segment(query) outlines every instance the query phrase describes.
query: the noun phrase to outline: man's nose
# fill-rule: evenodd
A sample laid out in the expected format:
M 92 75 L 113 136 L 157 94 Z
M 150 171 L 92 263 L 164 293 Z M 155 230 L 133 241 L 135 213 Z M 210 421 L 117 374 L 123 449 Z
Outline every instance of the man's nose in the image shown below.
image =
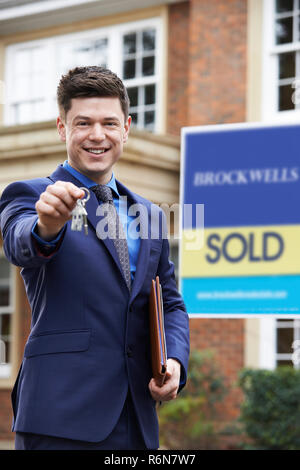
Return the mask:
M 104 128 L 100 125 L 102 124 L 96 123 L 98 124 L 93 125 L 91 129 L 90 134 L 89 136 L 90 140 L 94 140 L 101 141 L 105 139 L 105 135 Z

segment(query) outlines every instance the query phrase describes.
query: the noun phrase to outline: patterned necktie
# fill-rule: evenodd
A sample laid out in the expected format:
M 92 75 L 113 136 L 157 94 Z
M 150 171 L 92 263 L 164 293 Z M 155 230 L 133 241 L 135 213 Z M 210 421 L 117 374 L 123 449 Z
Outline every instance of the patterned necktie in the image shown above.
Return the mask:
M 127 242 L 121 221 L 120 221 L 118 213 L 114 205 L 113 200 L 112 191 L 110 187 L 106 185 L 97 185 L 90 188 L 95 194 L 99 202 L 102 202 L 108 206 L 104 208 L 107 210 L 107 214 L 108 232 L 109 236 L 113 241 L 115 247 L 119 258 L 125 280 L 129 291 L 131 290 L 131 281 L 130 266 L 128 248 Z

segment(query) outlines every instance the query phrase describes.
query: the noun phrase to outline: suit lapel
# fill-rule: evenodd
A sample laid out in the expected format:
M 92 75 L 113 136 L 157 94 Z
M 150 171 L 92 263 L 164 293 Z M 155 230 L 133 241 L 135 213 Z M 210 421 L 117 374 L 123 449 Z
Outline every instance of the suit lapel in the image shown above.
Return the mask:
M 131 296 L 130 301 L 132 302 L 140 290 L 143 284 L 145 276 L 147 272 L 147 268 L 149 260 L 150 248 L 150 220 L 149 213 L 145 205 L 140 203 L 136 198 L 132 192 L 118 181 L 117 182 L 118 189 L 120 194 L 128 197 L 128 209 L 130 206 L 130 204 L 135 204 L 138 211 L 139 209 L 140 219 L 140 231 L 141 235 L 139 252 L 138 257 L 134 279 L 132 287 Z

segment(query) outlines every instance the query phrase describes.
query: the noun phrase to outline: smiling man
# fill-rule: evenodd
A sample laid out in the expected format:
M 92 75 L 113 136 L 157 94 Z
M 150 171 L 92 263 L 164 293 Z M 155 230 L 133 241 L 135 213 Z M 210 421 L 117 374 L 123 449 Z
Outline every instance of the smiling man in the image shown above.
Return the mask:
M 22 274 L 32 311 L 31 331 L 25 347 L 24 357 L 12 394 L 14 417 L 13 429 L 16 433 L 16 449 L 155 449 L 159 447 L 156 402 L 173 400 L 185 384 L 189 349 L 189 334 L 188 319 L 182 299 L 176 288 L 173 265 L 168 258 L 169 252 L 168 241 L 164 235 L 165 218 L 160 208 L 143 198 L 133 193 L 114 177 L 113 168 L 121 155 L 129 133 L 131 118 L 128 114 L 129 99 L 122 81 L 109 70 L 94 66 L 75 68 L 61 78 L 57 93 L 59 112 L 57 127 L 60 138 L 66 144 L 67 160 L 57 168 L 50 177 L 17 182 L 8 186 L 3 193 L 0 204 L 1 222 L 5 253 L 10 262 L 22 267 Z M 158 275 L 162 284 L 168 357 L 166 379 L 162 387 L 156 384 L 151 371 L 148 306 L 151 281 Z M 129 204 L 138 204 L 144 207 L 142 224 L 151 233 L 159 233 L 155 240 L 133 237 L 128 229 L 132 218 L 120 203 L 120 197 L 126 197 Z M 125 236 L 111 236 L 103 240 L 97 236 L 98 208 L 105 203 L 120 225 Z M 83 187 L 90 190 L 90 198 L 86 205 L 89 227 L 88 236 L 71 230 L 71 214 L 79 199 L 84 195 Z
M 57 122 L 58 129 L 61 139 L 66 142 L 69 163 L 73 168 L 91 178 L 96 178 L 99 184 L 107 184 L 111 178 L 113 165 L 117 162 L 123 150 L 123 144 L 127 141 L 131 120 L 130 116 L 126 118 L 122 110 L 120 100 L 116 97 L 92 97 L 90 98 L 77 98 L 73 99 L 71 109 L 66 113 L 62 111 L 62 116 L 66 114 L 66 117 L 58 117 Z

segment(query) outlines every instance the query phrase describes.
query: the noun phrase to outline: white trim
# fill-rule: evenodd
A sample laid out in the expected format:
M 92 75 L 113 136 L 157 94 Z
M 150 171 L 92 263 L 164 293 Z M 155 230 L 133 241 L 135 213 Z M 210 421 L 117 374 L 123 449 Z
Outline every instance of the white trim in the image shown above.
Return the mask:
M 20 10 L 22 6 L 15 10 L 14 17 L 8 12 L 13 9 L 0 9 L 0 36 L 9 35 L 26 31 L 31 31 L 64 24 L 68 23 L 70 24 L 76 22 L 109 15 L 155 7 L 161 7 L 187 0 L 143 0 L 143 3 L 139 0 L 93 0 L 83 1 L 75 0 L 76 4 L 71 0 L 67 0 L 69 3 L 64 0 L 55 0 L 58 8 L 46 9 L 48 2 L 44 0 L 38 4 L 45 6 L 45 11 L 37 11 L 33 8 L 35 4 L 31 5 L 31 11 L 26 14 Z
M 259 367 L 265 369 L 269 369 L 273 370 L 276 366 L 276 318 L 262 318 L 260 321 L 260 337 L 259 360 Z
M 295 317 L 291 319 L 294 321 L 282 321 L 275 324 L 276 330 L 276 336 L 279 329 L 289 329 L 293 331 L 293 338 L 291 346 L 292 351 L 287 353 L 279 353 L 277 345 L 276 343 L 275 359 L 276 365 L 280 361 L 285 360 L 290 361 L 293 365 L 295 369 L 300 369 L 300 365 L 298 355 L 299 350 L 299 346 L 293 345 L 300 340 L 300 320 Z M 297 354 L 295 359 L 294 354 Z M 282 316 L 280 319 L 283 320 Z
M 262 47 L 263 51 L 262 56 L 262 90 L 261 111 L 262 121 L 283 122 L 300 122 L 300 109 L 289 110 L 285 111 L 278 111 L 278 82 L 279 78 L 278 69 L 278 62 L 277 58 L 279 53 L 295 51 L 300 51 L 300 41 L 287 44 L 276 45 L 274 28 L 275 22 L 275 0 L 263 0 L 263 9 L 262 34 L 263 42 Z
M 31 3 L 12 7 L 4 9 L 1 9 L 1 21 L 12 19 L 20 17 L 29 16 L 55 10 L 59 10 L 80 5 L 95 3 L 94 1 L 86 0 L 47 0 L 46 2 L 45 1 L 38 1 Z
M 11 376 L 11 372 L 12 368 L 11 364 L 0 364 L 0 379 L 9 378 Z

